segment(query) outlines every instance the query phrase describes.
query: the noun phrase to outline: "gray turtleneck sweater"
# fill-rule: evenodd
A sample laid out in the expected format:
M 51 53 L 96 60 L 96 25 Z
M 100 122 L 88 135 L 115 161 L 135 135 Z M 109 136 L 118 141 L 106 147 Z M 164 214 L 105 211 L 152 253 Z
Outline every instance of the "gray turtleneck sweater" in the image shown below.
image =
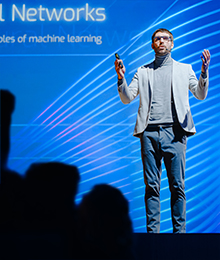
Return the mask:
M 170 53 L 163 56 L 156 56 L 154 63 L 154 76 L 153 93 L 151 106 L 149 120 L 149 124 L 161 124 L 174 123 L 176 120 L 176 115 L 172 97 L 172 61 Z

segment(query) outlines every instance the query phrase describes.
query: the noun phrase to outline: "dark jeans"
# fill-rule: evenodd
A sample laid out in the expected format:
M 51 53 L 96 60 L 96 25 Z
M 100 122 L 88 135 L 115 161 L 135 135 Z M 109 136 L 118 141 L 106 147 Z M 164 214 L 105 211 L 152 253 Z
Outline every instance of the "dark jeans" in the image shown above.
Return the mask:
M 185 169 L 185 158 L 187 137 L 185 131 L 178 125 L 168 127 L 148 127 L 143 133 L 141 137 L 141 149 L 144 174 L 144 179 L 146 186 L 145 200 L 147 220 L 147 231 L 150 233 L 160 233 L 160 188 L 162 168 L 162 158 L 163 158 L 167 173 L 171 195 L 171 211 L 173 227 L 173 233 L 185 233 L 186 211 L 186 201 L 184 189 Z

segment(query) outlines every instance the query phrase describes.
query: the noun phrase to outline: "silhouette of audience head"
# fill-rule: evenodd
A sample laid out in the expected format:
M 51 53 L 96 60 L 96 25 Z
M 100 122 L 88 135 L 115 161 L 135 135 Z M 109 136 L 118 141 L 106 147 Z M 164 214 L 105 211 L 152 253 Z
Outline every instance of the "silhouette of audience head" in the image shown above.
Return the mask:
M 89 259 L 132 259 L 131 249 L 132 241 L 132 226 L 129 214 L 129 209 L 127 201 L 119 189 L 118 189 L 106 184 L 101 184 L 95 186 L 88 194 L 84 196 L 79 206 L 79 217 L 81 233 L 84 246 L 84 257 Z
M 21 221 L 23 217 L 23 210 L 22 212 L 23 204 L 22 200 L 23 198 L 23 181 L 21 177 L 15 172 L 9 169 L 7 165 L 8 157 L 10 149 L 10 133 L 11 117 L 14 110 L 15 104 L 15 98 L 13 94 L 7 90 L 0 90 L 0 107 L 1 105 L 0 122 L 1 136 L 0 140 L 1 156 L 0 184 L 1 182 L 0 191 L 0 206 L 1 210 L 0 219 L 0 229 L 9 230 L 17 230 L 21 228 Z
M 0 90 L 1 108 L 0 114 L 1 118 L 0 122 L 1 136 L 1 145 L 0 143 L 1 151 L 1 169 L 6 169 L 7 167 L 7 161 L 10 148 L 10 130 L 11 120 L 11 116 L 14 110 L 15 104 L 15 99 L 14 95 L 10 92 L 6 90 Z
M 74 208 L 75 206 L 74 199 L 77 192 L 77 188 L 79 180 L 79 174 L 78 170 L 75 166 L 67 165 L 62 163 L 56 162 L 51 162 L 47 163 L 40 163 L 32 164 L 26 173 L 26 192 L 28 197 L 27 210 L 28 221 L 34 222 L 36 228 L 51 229 L 57 228 L 64 229 L 69 227 L 70 223 L 74 221 L 72 218 L 74 214 Z

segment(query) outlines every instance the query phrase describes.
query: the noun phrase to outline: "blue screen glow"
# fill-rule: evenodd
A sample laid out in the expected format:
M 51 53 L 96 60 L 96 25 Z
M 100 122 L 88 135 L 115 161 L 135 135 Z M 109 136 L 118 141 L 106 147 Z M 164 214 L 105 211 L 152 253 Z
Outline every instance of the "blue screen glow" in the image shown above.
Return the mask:
M 188 139 L 186 159 L 186 177 L 185 186 L 187 201 L 187 233 L 220 233 L 220 117 L 220 41 L 220 0 L 184 0 L 148 1 L 116 0 L 64 1 L 4 0 L 0 2 L 0 76 L 1 88 L 10 90 L 16 96 L 16 108 L 13 114 L 11 130 L 11 148 L 8 166 L 23 175 L 31 163 L 38 162 L 58 161 L 75 165 L 79 168 L 81 180 L 77 196 L 77 203 L 95 184 L 107 183 L 119 188 L 130 202 L 130 214 L 133 224 L 134 232 L 146 232 L 146 223 L 144 199 L 145 187 L 143 177 L 140 147 L 140 140 L 132 136 L 139 103 L 138 97 L 129 106 L 121 103 L 117 90 L 117 76 L 114 68 L 115 52 L 119 53 L 126 67 L 126 78 L 129 83 L 138 67 L 154 60 L 154 53 L 151 47 L 151 36 L 157 28 L 168 28 L 174 34 L 174 47 L 171 55 L 176 61 L 191 64 L 198 78 L 201 70 L 201 52 L 208 48 L 212 56 L 209 70 L 210 84 L 207 98 L 201 102 L 190 95 L 190 103 L 197 133 Z M 170 193 L 165 169 L 163 164 L 161 187 L 161 232 L 172 232 L 170 205 Z

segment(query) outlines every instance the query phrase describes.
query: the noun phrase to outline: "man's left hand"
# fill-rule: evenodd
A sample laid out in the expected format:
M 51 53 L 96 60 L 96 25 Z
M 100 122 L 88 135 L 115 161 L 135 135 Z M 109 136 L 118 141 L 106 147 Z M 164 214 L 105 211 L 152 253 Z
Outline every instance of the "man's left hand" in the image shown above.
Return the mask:
M 209 69 L 208 68 L 210 62 L 210 58 L 211 56 L 209 50 L 204 49 L 204 50 L 201 57 L 202 62 L 202 66 L 201 71 L 203 73 L 207 73 L 205 72 Z

